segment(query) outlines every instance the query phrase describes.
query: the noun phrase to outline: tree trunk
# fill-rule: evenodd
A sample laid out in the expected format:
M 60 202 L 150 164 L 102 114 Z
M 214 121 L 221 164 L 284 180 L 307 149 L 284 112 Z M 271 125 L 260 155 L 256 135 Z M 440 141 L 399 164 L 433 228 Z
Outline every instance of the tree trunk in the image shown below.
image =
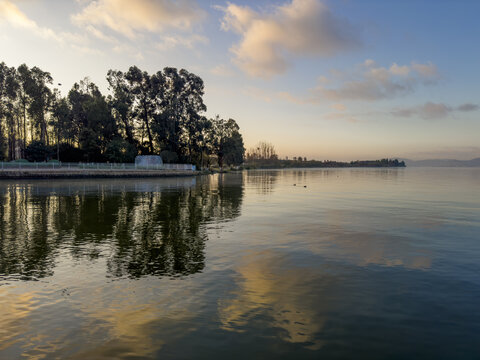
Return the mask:
M 144 122 L 146 126 L 147 133 L 149 141 L 149 143 L 150 153 L 153 154 L 153 141 L 151 133 L 150 128 L 148 121 L 148 116 L 147 109 L 145 101 L 143 105 L 144 109 Z

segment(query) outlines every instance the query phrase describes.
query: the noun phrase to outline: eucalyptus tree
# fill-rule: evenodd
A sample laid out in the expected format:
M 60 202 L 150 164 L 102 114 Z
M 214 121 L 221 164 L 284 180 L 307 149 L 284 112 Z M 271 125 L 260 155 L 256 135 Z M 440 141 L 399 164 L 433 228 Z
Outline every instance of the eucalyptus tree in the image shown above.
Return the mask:
M 60 157 L 60 144 L 65 143 L 71 145 L 75 136 L 75 130 L 73 126 L 72 116 L 72 112 L 69 104 L 67 98 L 61 96 L 60 92 L 56 88 L 53 93 L 51 108 L 51 120 L 50 124 L 53 128 L 56 138 L 56 142 L 57 160 L 61 160 Z
M 210 141 L 212 145 L 213 154 L 217 156 L 219 166 L 223 168 L 224 162 L 228 165 L 240 165 L 243 161 L 245 150 L 242 137 L 239 131 L 239 127 L 235 120 L 233 119 L 226 120 L 222 119 L 217 115 L 215 119 L 212 119 L 212 130 L 210 138 Z
M 182 130 L 182 123 L 181 119 L 182 115 L 182 99 L 180 95 L 184 86 L 184 79 L 179 74 L 177 68 L 167 67 L 163 69 L 164 85 L 164 90 L 161 97 L 161 110 L 162 114 L 161 118 L 164 122 L 165 132 L 166 149 L 180 155 L 182 146 L 180 145 Z
M 133 113 L 134 115 L 142 125 L 141 140 L 142 147 L 145 131 L 147 138 L 147 147 L 149 153 L 154 153 L 155 148 L 154 145 L 153 136 L 151 128 L 153 119 L 156 112 L 156 94 L 158 90 L 158 81 L 153 81 L 149 74 L 145 71 L 141 71 L 137 66 L 131 66 L 125 76 L 130 94 L 133 96 Z
M 52 97 L 52 92 L 48 86 L 54 82 L 49 72 L 46 72 L 37 67 L 32 67 L 29 72 L 30 74 L 26 79 L 25 89 L 26 93 L 30 98 L 30 102 L 28 108 L 28 113 L 32 120 L 35 130 L 32 132 L 36 132 L 39 140 L 45 144 L 49 143 L 47 128 L 47 115 Z
M 18 141 L 17 143 L 18 125 L 18 114 L 16 106 L 16 102 L 18 87 L 18 83 L 16 77 L 16 69 L 12 67 L 11 68 L 2 63 L 0 67 L 0 121 L 4 121 L 6 132 L 1 136 L 4 138 L 3 142 L 4 146 L 7 145 L 8 153 L 8 160 L 17 159 L 17 149 Z M 5 143 L 5 134 L 7 138 Z
M 198 137 L 200 136 L 203 130 L 202 127 L 205 123 L 200 119 L 202 118 L 201 113 L 207 110 L 207 109 L 203 101 L 204 89 L 204 82 L 200 77 L 183 69 L 178 73 L 183 79 L 183 87 L 179 95 L 181 100 L 182 108 L 181 126 L 182 128 L 185 141 L 185 147 L 182 151 L 189 156 L 188 157 L 189 161 L 192 161 L 192 156 L 200 152 Z
M 5 156 L 6 144 L 6 135 L 4 123 L 5 111 L 5 80 L 8 68 L 4 62 L 1 62 L 0 65 L 0 160 L 4 160 Z
M 73 131 L 79 146 L 86 154 L 86 160 L 91 161 L 98 161 L 102 160 L 102 155 L 109 141 L 115 138 L 118 132 L 115 121 L 112 115 L 111 110 L 105 98 L 101 93 L 97 86 L 87 78 L 79 83 L 75 83 L 69 93 L 68 98 L 71 108 L 71 117 L 73 124 Z
M 130 91 L 129 84 L 127 81 L 126 76 L 122 71 L 109 70 L 107 74 L 107 80 L 109 84 L 109 88 L 112 93 L 108 100 L 111 105 L 113 114 L 119 128 L 124 134 L 128 142 L 134 146 L 137 142 L 135 138 L 135 124 L 134 103 L 135 99 L 134 94 Z
M 26 64 L 21 64 L 17 69 L 17 77 L 19 85 L 18 95 L 18 99 L 22 121 L 22 150 L 24 153 L 27 142 L 27 124 L 29 120 L 27 116 L 27 110 L 30 105 L 31 99 L 27 92 L 27 89 L 30 85 L 31 81 L 31 77 L 30 70 Z M 33 137 L 33 131 L 30 131 L 32 135 Z M 30 139 L 33 140 L 33 138 Z

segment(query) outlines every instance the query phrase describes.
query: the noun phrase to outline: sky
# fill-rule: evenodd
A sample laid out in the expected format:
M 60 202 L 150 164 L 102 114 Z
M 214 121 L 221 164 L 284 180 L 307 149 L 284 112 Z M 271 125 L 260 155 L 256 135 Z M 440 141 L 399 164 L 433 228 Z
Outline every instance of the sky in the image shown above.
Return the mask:
M 109 69 L 126 70 L 133 65 L 152 73 L 169 66 L 186 69 L 200 76 L 205 82 L 205 102 L 208 117 L 234 118 L 239 124 L 247 149 L 262 141 L 272 142 L 281 158 L 299 156 L 320 160 L 347 160 L 387 158 L 446 158 L 469 159 L 480 156 L 480 48 L 479 1 L 471 0 L 250 0 L 215 1 L 199 0 L 0 0 L 0 60 L 13 67 L 24 63 L 50 72 L 62 93 L 67 94 L 72 85 L 87 76 L 108 94 L 106 75 Z

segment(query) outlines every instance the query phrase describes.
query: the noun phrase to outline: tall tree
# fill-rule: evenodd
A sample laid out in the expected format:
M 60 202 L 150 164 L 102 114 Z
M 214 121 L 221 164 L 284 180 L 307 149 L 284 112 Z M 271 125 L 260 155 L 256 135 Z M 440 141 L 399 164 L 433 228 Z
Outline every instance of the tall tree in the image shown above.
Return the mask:
M 151 126 L 156 109 L 156 102 L 155 97 L 157 90 L 156 86 L 157 82 L 153 82 L 147 72 L 141 70 L 135 66 L 131 66 L 125 76 L 129 86 L 129 90 L 134 98 L 134 113 L 136 117 L 142 124 L 142 141 L 144 132 L 145 130 L 148 140 L 147 145 L 149 153 L 154 153 L 154 144 Z
M 243 161 L 245 151 L 243 143 L 243 139 L 239 131 L 239 127 L 235 120 L 231 119 L 227 120 L 221 119 L 217 114 L 216 118 L 211 120 L 213 124 L 211 138 L 210 140 L 212 144 L 213 152 L 217 157 L 219 166 L 223 167 L 225 161 L 229 165 L 240 165 Z
M 109 70 L 107 74 L 107 80 L 109 84 L 109 88 L 113 95 L 109 99 L 113 112 L 113 114 L 117 122 L 118 126 L 124 133 L 128 142 L 133 145 L 136 144 L 135 133 L 134 101 L 135 99 L 134 94 L 130 91 L 128 82 L 124 73 L 120 71 Z
M 180 94 L 180 98 L 182 106 L 182 123 L 181 123 L 185 141 L 185 147 L 183 150 L 184 154 L 188 156 L 188 160 L 191 162 L 194 154 L 199 152 L 198 141 L 198 137 L 201 133 L 203 124 L 200 113 L 206 111 L 207 109 L 203 101 L 204 89 L 204 84 L 202 79 L 198 76 L 183 69 L 179 73 L 183 80 L 183 87 Z
M 17 75 L 19 86 L 18 97 L 20 110 L 22 121 L 22 152 L 25 153 L 25 148 L 27 144 L 27 131 L 28 127 L 27 122 L 28 122 L 27 115 L 27 110 L 30 105 L 31 100 L 27 92 L 27 89 L 30 85 L 32 81 L 31 77 L 30 70 L 26 64 L 23 64 L 18 67 L 17 71 Z M 33 137 L 33 131 L 32 134 Z
M 12 160 L 18 157 L 17 151 L 18 145 L 17 141 L 18 125 L 17 127 L 18 114 L 16 106 L 16 100 L 18 88 L 18 83 L 16 77 L 16 69 L 12 67 L 13 68 L 4 67 L 2 71 L 3 73 L 2 80 L 3 80 L 1 100 L 2 104 L 2 109 L 1 111 L 5 121 L 7 131 L 8 145 L 8 159 Z
M 31 100 L 29 106 L 28 111 L 34 123 L 35 130 L 39 136 L 39 140 L 45 144 L 48 144 L 49 140 L 47 132 L 47 119 L 46 115 L 52 98 L 52 93 L 47 84 L 52 84 L 53 80 L 50 73 L 44 71 L 37 67 L 33 67 L 30 71 L 30 76 L 25 90 Z
M 96 85 L 87 78 L 77 83 L 75 83 L 68 96 L 72 111 L 72 118 L 78 143 L 80 147 L 86 154 L 86 161 L 101 161 L 103 153 L 109 141 L 117 136 L 117 128 L 109 106 L 105 98 L 101 93 Z
M 73 129 L 72 113 L 67 99 L 61 96 L 60 92 L 56 88 L 53 93 L 53 97 L 51 111 L 52 119 L 51 124 L 54 130 L 56 138 L 56 142 L 57 160 L 61 160 L 60 157 L 60 144 L 64 142 L 71 145 L 75 134 L 74 127 Z

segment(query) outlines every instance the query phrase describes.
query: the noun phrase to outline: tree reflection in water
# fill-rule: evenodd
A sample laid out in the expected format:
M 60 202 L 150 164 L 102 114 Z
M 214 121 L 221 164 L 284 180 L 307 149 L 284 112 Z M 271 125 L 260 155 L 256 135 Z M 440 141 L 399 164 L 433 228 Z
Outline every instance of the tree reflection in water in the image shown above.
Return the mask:
M 240 215 L 243 194 L 242 175 L 230 175 L 228 185 L 223 175 L 181 179 L 106 181 L 85 181 L 72 184 L 64 182 L 48 183 L 0 184 L 0 278 L 9 278 L 31 280 L 53 275 L 55 263 L 68 255 L 79 261 L 106 258 L 107 274 L 117 277 L 126 276 L 136 278 L 148 275 L 163 276 L 179 276 L 197 273 L 205 267 L 204 249 L 207 238 L 206 225 L 211 222 L 230 221 Z

